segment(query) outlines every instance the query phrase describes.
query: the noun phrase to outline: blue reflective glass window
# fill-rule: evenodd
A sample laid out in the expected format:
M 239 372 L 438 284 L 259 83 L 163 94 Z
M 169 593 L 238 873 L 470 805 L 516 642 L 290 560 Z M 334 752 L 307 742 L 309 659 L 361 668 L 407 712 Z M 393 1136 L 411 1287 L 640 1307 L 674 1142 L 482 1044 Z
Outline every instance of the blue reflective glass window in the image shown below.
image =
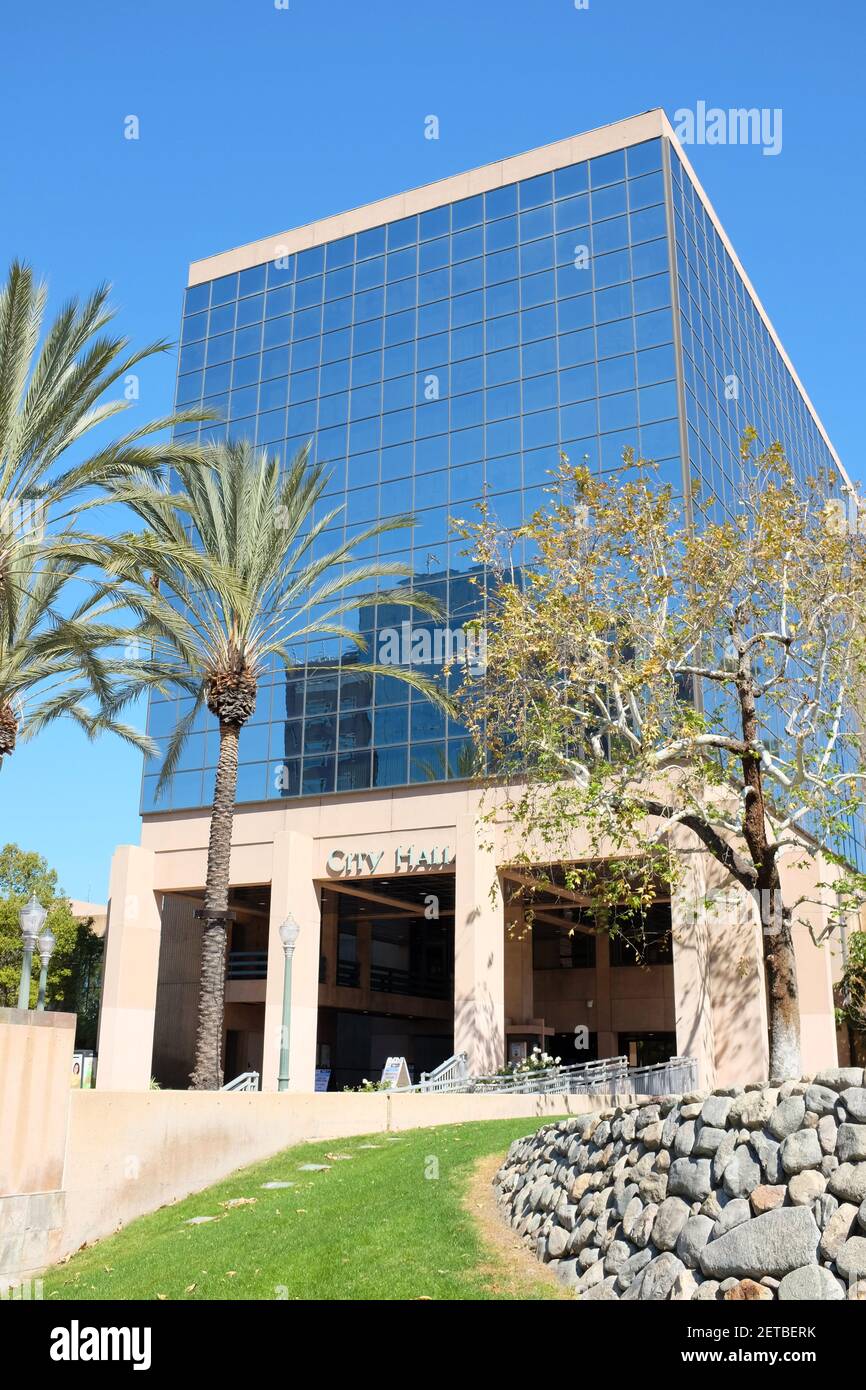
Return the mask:
M 515 212 L 517 208 L 517 184 L 512 184 L 496 189 L 490 190 L 484 195 L 485 205 L 485 215 L 487 219 L 497 219 L 505 217 Z
M 641 423 L 652 423 L 675 416 L 677 412 L 677 402 L 676 387 L 674 382 L 667 382 L 662 384 L 644 387 L 639 390 L 639 406 Z
M 329 243 L 326 247 L 326 265 L 328 270 L 347 266 L 352 262 L 354 255 L 354 236 L 348 236 Z
M 293 286 L 289 285 L 269 291 L 265 298 L 265 317 L 269 319 L 281 316 L 290 312 L 293 306 Z
M 383 480 L 403 478 L 412 472 L 412 453 L 411 446 L 407 444 L 402 444 L 396 446 L 383 449 L 381 457 L 381 476 Z
M 267 349 L 284 345 L 289 342 L 292 335 L 292 317 L 287 315 L 280 318 L 266 321 L 262 337 L 263 346 Z M 319 315 L 320 310 L 310 311 Z M 295 336 L 302 336 L 296 331 Z
M 257 406 L 258 390 L 256 386 L 241 388 L 232 392 L 230 398 L 230 417 L 234 419 L 255 413 Z
M 422 241 L 442 236 L 450 231 L 450 204 L 442 207 L 435 208 L 421 214 L 419 221 L 419 234 Z
M 261 360 L 258 355 L 238 359 L 233 363 L 232 380 L 232 385 L 236 387 L 251 385 L 259 380 L 262 374 L 261 369 Z
M 321 368 L 319 378 L 319 388 L 320 394 L 324 395 L 340 391 L 344 391 L 349 387 L 350 363 L 348 359 L 343 359 L 325 364 Z
M 596 433 L 597 427 L 597 403 L 592 399 L 577 403 L 561 406 L 559 413 L 560 417 L 561 437 L 567 439 L 572 437 L 579 438 Z
M 519 181 L 519 205 L 521 210 L 534 208 L 551 201 L 553 196 L 553 181 L 552 174 L 548 173 Z
M 670 419 L 658 423 L 650 424 L 642 420 L 640 432 L 640 448 L 644 456 L 650 458 L 663 458 L 676 454 L 679 449 L 679 423 L 677 419 Z
M 384 745 L 402 743 L 406 741 L 408 736 L 409 706 L 404 704 L 375 710 L 375 743 Z M 407 691 L 404 685 L 403 692 Z
M 205 342 L 199 341 L 188 345 L 182 348 L 179 355 L 179 372 L 183 373 L 202 368 L 205 360 Z
M 351 330 L 347 328 L 325 333 L 321 341 L 321 356 L 322 362 L 335 361 L 349 355 L 351 344 Z
M 320 334 L 322 322 L 322 305 L 317 306 L 295 313 L 294 318 L 293 339 L 298 339 Z M 268 335 L 277 332 L 277 326 L 283 323 L 283 320 L 274 320 L 266 324 L 265 333 L 265 341 L 269 342 Z
M 666 235 L 666 219 L 664 205 L 657 205 L 639 210 L 632 210 L 629 216 L 632 243 L 636 243 L 657 238 Z
M 488 255 L 486 259 L 486 276 L 488 285 L 516 278 L 518 274 L 518 255 L 515 247 L 504 251 Z
M 381 226 L 357 233 L 356 242 L 356 256 L 359 261 L 383 253 L 385 249 L 385 228 Z
M 451 331 L 451 355 L 452 361 L 456 362 L 464 358 L 476 356 L 484 351 L 484 335 L 483 324 L 474 324 Z
M 442 332 L 418 339 L 417 349 L 416 364 L 419 371 L 423 371 L 433 367 L 440 367 L 447 363 L 449 352 L 448 332 Z
M 351 370 L 352 387 L 363 386 L 381 380 L 383 368 L 381 351 L 376 351 L 370 353 L 353 356 Z
M 673 378 L 675 374 L 675 358 L 673 344 L 640 351 L 637 358 L 638 382 L 641 386 L 653 384 Z
M 560 372 L 560 400 L 563 405 L 586 399 L 594 395 L 596 391 L 596 369 L 594 363 L 588 363 Z
M 633 355 L 629 354 L 621 357 L 608 358 L 598 363 L 597 371 L 600 395 L 611 394 L 625 390 L 633 389 L 635 385 L 635 364 Z
M 484 249 L 483 240 L 483 228 L 479 226 L 462 232 L 453 232 L 451 240 L 451 258 L 452 262 L 467 260 L 481 255 Z
M 631 251 L 633 275 L 637 277 L 655 274 L 668 268 L 668 247 L 666 239 L 660 239 L 633 247 Z
M 208 339 L 207 347 L 207 361 L 209 365 L 230 360 L 232 353 L 232 334 L 225 334 L 218 337 Z
M 458 296 L 481 288 L 484 277 L 484 263 L 480 258 L 475 260 L 462 263 L 454 266 L 451 273 L 451 292 L 453 296 Z
M 418 241 L 418 217 L 414 215 L 399 220 L 388 225 L 387 232 L 387 243 L 389 252 L 409 246 Z
M 451 428 L 459 430 L 483 424 L 483 393 L 478 391 L 453 397 L 451 403 Z
M 586 258 L 573 263 L 558 266 L 556 272 L 556 282 L 557 294 L 560 299 L 567 299 L 574 296 L 587 293 L 592 288 L 592 262 L 588 255 L 588 247 L 578 248 Z
M 519 416 L 488 424 L 485 429 L 485 440 L 486 452 L 488 457 L 512 453 L 520 449 L 521 445 Z
M 326 302 L 324 306 L 322 324 L 324 333 L 332 332 L 337 329 L 345 328 L 352 321 L 352 298 L 347 298 Z
M 202 391 L 202 383 L 203 375 L 200 370 L 178 377 L 176 392 L 176 401 L 177 405 L 187 404 L 200 398 Z
M 210 397 L 227 391 L 230 383 L 231 371 L 231 364 L 227 362 L 222 364 L 209 367 L 205 373 L 204 380 L 204 395 Z
M 657 203 L 664 202 L 664 182 L 662 172 L 645 175 L 637 179 L 630 180 L 628 186 L 628 198 L 631 209 L 638 209 Z
M 666 309 L 645 314 L 635 319 L 636 344 L 638 348 L 648 347 L 667 342 L 672 339 L 672 316 L 670 310 Z
M 414 409 L 409 409 L 392 411 L 382 417 L 381 426 L 382 444 L 386 446 L 406 442 L 412 438 L 414 423 Z
M 426 337 L 445 333 L 450 325 L 451 304 L 449 299 L 443 299 L 430 304 L 421 305 L 418 311 L 418 319 L 417 332 L 419 337 Z
M 288 379 L 277 379 L 262 383 L 259 395 L 259 409 L 263 411 L 275 410 L 286 405 L 288 397 Z
M 328 428 L 345 423 L 348 418 L 348 412 L 349 406 L 347 393 L 342 392 L 328 396 L 323 396 L 319 402 L 318 422 L 320 429 Z
M 594 222 L 603 219 L 624 214 L 626 210 L 626 186 L 624 182 L 593 190 L 591 194 L 591 215 Z
M 293 344 L 291 357 L 292 365 L 292 370 L 297 371 L 307 370 L 319 364 L 321 359 L 321 338 L 310 338 Z
M 450 474 L 450 494 L 452 502 L 460 502 L 480 496 L 482 491 L 483 483 L 483 465 L 479 463 L 471 463 L 457 467 L 452 467 Z
M 208 313 L 200 313 L 184 320 L 181 337 L 181 341 L 185 343 L 203 338 L 207 332 Z
M 405 343 L 387 347 L 384 354 L 384 375 L 386 379 L 395 376 L 412 372 L 414 368 L 415 350 L 414 343 Z
M 533 412 L 541 410 L 549 410 L 557 405 L 557 382 L 555 374 L 550 373 L 542 376 L 533 377 L 523 382 L 522 394 L 523 408 L 525 412 Z
M 374 415 L 379 413 L 382 407 L 382 388 L 380 384 L 357 388 L 351 392 L 351 413 L 353 419 Z
M 414 308 L 417 302 L 418 290 L 418 283 L 414 278 L 387 285 L 385 304 L 386 315 Z
M 517 349 L 514 348 L 491 354 L 486 358 L 486 375 L 488 387 L 496 386 L 506 382 L 516 380 L 520 372 L 519 355 Z
M 451 210 L 452 220 L 452 231 L 457 232 L 476 225 L 482 221 L 484 209 L 482 195 L 477 195 L 454 203 Z
M 382 347 L 384 339 L 384 322 L 382 318 L 374 318 L 368 321 L 355 324 L 352 336 L 353 352 L 357 354 L 364 354 Z
M 617 183 L 625 178 L 625 155 L 624 150 L 617 150 L 605 155 L 589 160 L 589 169 L 590 185 L 594 189 L 607 185 Z
M 286 416 L 284 410 L 275 410 L 259 414 L 257 423 L 256 442 L 261 445 L 272 445 L 282 440 L 286 432 L 285 428 Z
M 560 366 L 564 368 L 593 361 L 595 354 L 594 332 L 591 328 L 564 334 L 559 339 L 559 352 Z
M 452 395 L 481 389 L 483 385 L 483 359 L 479 356 L 472 356 L 453 363 L 450 374 Z
M 423 304 L 446 297 L 449 293 L 450 281 L 450 272 L 447 267 L 422 274 L 418 279 L 419 300 Z
M 486 395 L 487 420 L 494 421 L 519 414 L 520 404 L 520 393 L 518 383 L 510 384 L 488 389 Z
M 616 356 L 634 349 L 634 321 L 630 318 L 599 325 L 596 334 L 597 354 L 600 359 L 605 357 Z
M 554 338 L 531 342 L 522 348 L 522 369 L 524 377 L 554 371 L 556 367 L 556 344 Z
M 520 238 L 522 242 L 534 240 L 540 237 L 552 235 L 553 229 L 553 211 L 552 206 L 548 205 L 528 212 L 521 212 L 519 219 L 519 228 Z
M 553 241 L 551 237 L 546 237 L 540 240 L 523 245 L 520 249 L 520 267 L 521 275 L 529 275 L 539 271 L 546 270 L 553 265 Z
M 296 310 L 304 309 L 321 304 L 323 296 L 323 278 L 319 276 L 313 276 L 294 287 L 294 302 Z
M 211 297 L 211 306 L 222 305 L 237 297 L 237 291 L 238 277 L 236 273 L 218 278 L 212 282 Z
M 628 147 L 626 154 L 628 173 L 630 177 L 662 168 L 662 159 L 661 140 L 657 138 Z M 678 164 L 678 160 L 673 160 L 673 164 Z
M 388 316 L 385 321 L 385 339 L 386 347 L 402 343 L 415 336 L 416 324 L 416 314 L 413 310 Z
M 414 275 L 417 269 L 417 249 L 414 245 L 397 251 L 389 251 L 386 262 L 386 281 L 391 282 Z
M 486 326 L 488 350 L 493 351 L 514 346 L 519 340 L 519 317 L 516 313 L 489 320 Z
M 599 401 L 599 410 L 600 426 L 602 433 L 612 430 L 624 430 L 637 424 L 637 400 L 635 391 L 629 391 L 618 395 L 602 397 Z
M 634 281 L 634 304 L 636 313 L 657 309 L 670 303 L 670 288 L 668 275 L 666 273 Z
M 583 162 L 554 171 L 554 192 L 557 200 L 571 197 L 576 194 L 585 192 L 588 187 L 588 168 L 587 163 Z
M 376 417 L 364 419 L 351 422 L 349 434 L 349 453 L 358 454 L 369 452 L 378 448 L 380 443 L 381 429 L 381 421 Z
M 294 280 L 295 268 L 295 256 L 281 256 L 267 265 L 267 284 L 269 288 L 289 283 Z
M 515 246 L 517 242 L 517 234 L 518 230 L 516 217 L 508 217 L 496 222 L 486 224 L 485 246 L 488 253 L 495 252 Z
M 303 435 L 312 433 L 316 427 L 316 401 L 311 401 L 292 405 L 288 408 L 287 430 L 290 435 L 295 434 Z
M 457 329 L 467 324 L 477 322 L 483 318 L 483 296 L 480 290 L 475 292 L 455 297 L 452 302 L 452 326 Z
M 631 284 L 622 284 L 598 291 L 594 295 L 596 323 L 600 323 L 627 315 L 631 313 Z M 642 283 L 648 284 L 652 282 L 646 281 Z
M 266 378 L 283 374 L 289 370 L 289 350 L 286 346 L 274 350 L 264 352 L 262 356 L 262 377 Z
M 429 437 L 447 432 L 449 421 L 449 404 L 447 399 L 443 400 L 425 401 L 417 406 L 415 412 L 415 428 L 416 438 Z M 467 424 L 475 421 L 466 421 Z
M 335 774 L 335 756 L 319 756 L 311 758 L 305 757 L 302 766 L 301 789 L 302 795 L 314 795 L 323 794 L 334 790 Z
M 637 451 L 638 443 L 636 428 L 629 428 L 608 433 L 602 436 L 600 443 L 600 463 L 603 470 L 612 469 L 620 467 L 623 461 L 623 451 L 627 448 Z
M 356 297 L 358 292 L 375 288 L 384 284 L 385 258 L 380 256 L 367 261 L 358 263 L 355 274 L 355 283 Z
M 556 320 L 555 309 L 553 305 L 543 305 L 542 307 L 532 308 L 521 312 L 521 337 L 525 343 L 534 339 L 552 336 L 556 330 Z
M 545 304 L 555 299 L 555 279 L 552 271 L 545 272 L 527 277 L 521 281 L 521 303 L 524 310 L 534 309 L 538 305 Z M 551 326 L 549 332 L 554 332 L 553 319 L 551 316 Z M 524 324 L 524 338 L 528 334 Z M 552 308 L 549 313 L 554 314 Z
M 239 272 L 239 293 L 241 297 L 258 293 L 265 289 L 266 269 L 265 265 L 258 265 Z
M 429 242 L 422 242 L 419 248 L 419 272 L 423 273 L 447 267 L 450 263 L 450 243 L 448 237 L 441 237 Z
M 418 370 L 415 382 L 415 400 L 417 405 L 427 400 L 437 400 L 444 396 L 448 395 L 449 373 L 447 365 L 439 367 L 437 371 L 424 370 L 419 355 L 418 364 Z
M 330 462 L 337 459 L 341 459 L 347 454 L 348 438 L 347 428 L 343 423 L 327 429 L 320 429 L 316 439 L 316 454 L 319 462 Z
M 296 264 L 296 279 L 300 281 L 310 276 L 321 275 L 324 265 L 324 246 L 318 246 L 305 249 L 298 253 Z
M 234 327 L 236 310 L 236 304 L 232 302 L 223 306 L 212 308 L 209 315 L 208 331 L 211 336 L 230 330 Z
M 349 266 L 331 271 L 325 276 L 324 297 L 326 301 L 338 299 L 351 294 L 353 289 L 353 267 Z
M 414 397 L 413 380 L 411 376 L 406 375 L 385 381 L 383 389 L 383 407 L 385 411 L 404 409 L 412 404 Z
M 630 274 L 629 251 L 623 250 L 600 256 L 594 256 L 593 261 L 594 283 L 596 289 L 603 289 L 609 286 L 629 279 Z
M 628 218 L 623 217 L 609 219 L 594 225 L 592 232 L 592 246 L 594 254 L 598 255 L 617 250 L 628 245 L 629 237 Z
M 185 292 L 184 301 L 184 315 L 188 316 L 209 308 L 211 282 L 205 282 L 199 285 L 188 287 Z
M 375 750 L 373 754 L 373 785 L 379 787 L 386 786 L 405 785 L 408 780 L 408 748 L 404 746 L 381 750 Z
M 555 210 L 555 224 L 557 232 L 565 231 L 588 225 L 590 219 L 589 199 L 588 195 L 584 194 L 573 197 L 557 204 Z

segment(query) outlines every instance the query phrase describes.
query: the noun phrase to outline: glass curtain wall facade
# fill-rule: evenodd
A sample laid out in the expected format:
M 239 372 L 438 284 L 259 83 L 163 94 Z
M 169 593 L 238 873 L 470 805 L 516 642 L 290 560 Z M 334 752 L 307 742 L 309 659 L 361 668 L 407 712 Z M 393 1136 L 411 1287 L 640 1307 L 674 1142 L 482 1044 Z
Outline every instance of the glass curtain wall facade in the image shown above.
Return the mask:
M 740 483 L 738 441 L 747 424 L 755 424 L 763 444 L 780 437 L 801 477 L 834 460 L 672 143 L 657 137 L 189 287 L 184 303 L 176 403 L 215 409 L 224 423 L 201 427 L 201 438 L 245 438 L 287 460 L 308 441 L 330 476 L 322 509 L 342 508 L 336 525 L 320 539 L 322 553 L 378 519 L 414 512 L 416 527 L 389 532 L 357 554 L 409 559 L 416 586 L 439 597 L 453 632 L 477 612 L 483 593 L 450 519 L 470 516 L 483 495 L 503 522 L 516 526 L 541 504 L 561 450 L 601 471 L 619 467 L 624 446 L 657 461 L 660 478 L 682 493 L 690 476 L 695 521 L 733 507 Z M 296 669 L 266 672 L 253 718 L 240 736 L 239 803 L 442 781 L 461 775 L 469 751 L 466 733 L 396 679 L 363 675 L 354 646 L 312 639 L 296 650 Z M 142 812 L 197 808 L 211 802 L 218 746 L 216 722 L 203 710 L 170 786 L 156 797 L 158 758 L 144 768 Z M 374 658 L 383 637 L 411 618 L 409 609 L 370 603 L 355 616 Z M 152 700 L 147 727 L 162 746 L 189 704 L 183 700 Z

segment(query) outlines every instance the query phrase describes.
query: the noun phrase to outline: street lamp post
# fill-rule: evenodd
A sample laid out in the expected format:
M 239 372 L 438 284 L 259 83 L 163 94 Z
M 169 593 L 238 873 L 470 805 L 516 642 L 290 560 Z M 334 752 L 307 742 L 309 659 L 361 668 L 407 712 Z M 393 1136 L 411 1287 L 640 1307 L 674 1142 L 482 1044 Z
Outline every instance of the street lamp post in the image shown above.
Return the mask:
M 24 949 L 18 999 L 18 1009 L 29 1010 L 30 990 L 33 952 L 39 934 L 47 916 L 47 910 L 40 904 L 34 892 L 28 902 L 19 912 L 19 923 L 24 943 Z
M 40 960 L 40 974 L 36 1009 L 44 1012 L 48 969 L 56 938 L 50 928 L 46 928 L 38 938 L 37 944 Z
M 290 912 L 279 928 L 279 933 L 284 952 L 284 979 L 282 1024 L 278 1084 L 278 1091 L 287 1091 L 289 1083 L 289 1055 L 292 975 L 292 959 L 300 928 Z

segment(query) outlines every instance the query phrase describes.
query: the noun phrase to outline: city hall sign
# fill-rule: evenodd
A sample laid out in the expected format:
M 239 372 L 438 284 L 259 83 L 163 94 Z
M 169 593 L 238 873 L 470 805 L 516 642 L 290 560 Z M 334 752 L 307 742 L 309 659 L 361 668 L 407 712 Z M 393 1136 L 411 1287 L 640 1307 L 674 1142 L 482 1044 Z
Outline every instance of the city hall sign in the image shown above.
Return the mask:
M 418 849 L 412 844 L 405 846 L 397 846 L 393 853 L 393 859 L 384 864 L 386 853 L 383 849 L 368 851 L 353 851 L 337 848 L 329 853 L 326 863 L 327 871 L 334 876 L 359 876 L 390 872 L 399 873 L 439 870 L 453 866 L 454 857 L 449 847 L 422 847 Z

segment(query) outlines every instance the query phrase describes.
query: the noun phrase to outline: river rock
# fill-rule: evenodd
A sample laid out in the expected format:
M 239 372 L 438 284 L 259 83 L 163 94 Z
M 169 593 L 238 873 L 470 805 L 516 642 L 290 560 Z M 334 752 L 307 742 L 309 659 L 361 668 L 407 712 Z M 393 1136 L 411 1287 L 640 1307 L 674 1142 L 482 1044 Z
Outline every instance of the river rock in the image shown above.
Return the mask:
M 851 1236 L 843 1243 L 836 1256 L 836 1266 L 839 1273 L 847 1280 L 858 1280 L 866 1277 L 866 1237 L 858 1236 Z
M 829 1270 L 818 1265 L 810 1264 L 789 1273 L 781 1280 L 777 1296 L 780 1301 L 829 1301 L 844 1300 L 845 1290 L 838 1280 Z
M 803 1265 L 816 1262 L 820 1234 L 811 1212 L 805 1207 L 783 1207 L 763 1214 L 741 1224 L 709 1243 L 700 1254 L 700 1268 L 707 1277 L 725 1278 L 730 1276 L 760 1278 L 767 1274 L 779 1278 Z
M 840 1099 L 850 1120 L 857 1123 L 866 1123 L 866 1087 L 852 1087 L 841 1092 Z
M 697 1214 L 689 1217 L 678 1237 L 674 1251 L 688 1270 L 698 1268 L 700 1253 L 710 1239 L 714 1224 L 709 1216 Z
M 787 1187 L 783 1184 L 780 1185 L 759 1185 L 752 1190 L 750 1197 L 752 1207 L 755 1214 L 759 1215 L 783 1205 L 787 1194 Z
M 791 1177 L 788 1187 L 788 1196 L 792 1205 L 811 1206 L 825 1191 L 827 1179 L 819 1172 L 815 1170 L 805 1170 Z
M 820 1166 L 823 1155 L 815 1129 L 801 1129 L 789 1135 L 781 1144 L 781 1160 L 783 1169 L 789 1176 L 809 1168 Z
M 732 1198 L 744 1198 L 761 1182 L 762 1172 L 761 1167 L 750 1146 L 744 1144 L 738 1147 L 726 1167 L 723 1178 L 723 1186 L 726 1193 Z
M 791 1096 L 779 1102 L 770 1116 L 767 1127 L 771 1134 L 781 1141 L 789 1135 L 802 1127 L 806 1109 L 805 1102 L 801 1096 Z
M 678 1158 L 672 1163 L 668 1178 L 668 1191 L 673 1195 L 681 1195 L 689 1201 L 700 1201 L 707 1197 L 712 1189 L 711 1168 L 709 1158 L 693 1158 Z
M 824 1069 L 814 1076 L 814 1084 L 822 1085 L 839 1092 L 849 1088 L 858 1088 L 864 1086 L 864 1073 L 862 1068 L 850 1067 Z
M 843 1163 L 830 1177 L 828 1183 L 828 1190 L 841 1200 L 852 1202 L 859 1206 L 866 1198 L 866 1163 Z
M 672 1196 L 665 1199 L 660 1205 L 652 1231 L 651 1241 L 659 1251 L 673 1251 L 680 1235 L 690 1216 L 690 1206 L 678 1196 Z
M 854 1227 L 857 1217 L 857 1209 L 852 1203 L 842 1203 L 823 1228 L 819 1248 L 820 1256 L 826 1260 L 834 1261 L 842 1245 L 846 1242 Z
M 835 1153 L 841 1162 L 851 1161 L 855 1162 L 866 1161 L 866 1125 L 844 1123 L 839 1126 Z

